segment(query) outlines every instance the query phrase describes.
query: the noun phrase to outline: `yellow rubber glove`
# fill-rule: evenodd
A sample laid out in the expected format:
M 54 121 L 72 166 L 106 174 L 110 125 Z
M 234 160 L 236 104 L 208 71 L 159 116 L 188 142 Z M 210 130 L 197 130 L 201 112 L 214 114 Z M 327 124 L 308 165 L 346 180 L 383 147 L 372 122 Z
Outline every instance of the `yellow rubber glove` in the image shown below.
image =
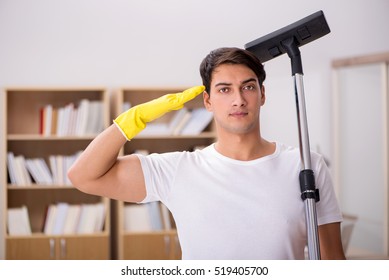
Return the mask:
M 194 98 L 205 90 L 205 86 L 196 86 L 179 93 L 167 94 L 151 101 L 146 103 L 140 104 L 131 108 L 117 117 L 114 122 L 119 129 L 128 141 L 130 140 L 146 127 L 146 123 L 150 122 L 173 110 L 178 110 L 183 108 L 184 104 Z

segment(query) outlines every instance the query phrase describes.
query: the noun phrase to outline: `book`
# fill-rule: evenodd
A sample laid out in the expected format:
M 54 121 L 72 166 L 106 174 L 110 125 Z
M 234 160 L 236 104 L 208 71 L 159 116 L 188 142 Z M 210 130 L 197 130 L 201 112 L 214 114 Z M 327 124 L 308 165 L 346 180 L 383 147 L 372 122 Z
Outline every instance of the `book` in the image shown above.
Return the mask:
M 124 207 L 124 227 L 125 231 L 132 232 L 136 232 L 151 231 L 152 229 L 150 214 L 146 204 L 126 204 Z
M 39 110 L 39 134 L 43 135 L 44 131 L 44 109 L 42 106 Z
M 103 203 L 98 203 L 96 204 L 95 205 L 95 210 L 96 216 L 95 227 L 94 232 L 102 232 L 104 228 L 106 215 L 105 206 Z
M 50 105 L 46 105 L 43 109 L 43 127 L 42 131 L 44 136 L 50 136 L 51 134 L 52 118 L 53 106 L 49 104 Z
M 189 111 L 188 108 L 184 107 L 182 109 L 175 111 L 173 116 L 169 122 L 168 126 L 169 134 L 174 134 L 174 132 L 181 122 L 185 116 Z
M 56 156 L 54 155 L 50 155 L 49 158 L 49 164 L 51 172 L 53 179 L 53 184 L 59 184 L 59 175 L 57 169 L 57 163 Z
M 56 204 L 52 204 L 48 206 L 47 212 L 44 224 L 44 228 L 43 230 L 44 234 L 49 235 L 53 234 L 53 231 L 56 218 L 57 214 L 57 206 Z
M 168 125 L 167 123 L 159 122 L 149 122 L 151 123 L 147 123 L 146 127 L 139 133 L 140 136 L 144 136 L 161 135 L 167 135 L 168 133 Z
M 65 181 L 63 172 L 64 168 L 64 163 L 63 156 L 57 155 L 56 157 L 55 155 L 56 165 L 56 171 L 58 180 L 57 183 L 59 185 L 64 185 L 64 183 Z
M 68 120 L 67 133 L 66 135 L 76 135 L 76 128 L 77 120 L 79 112 L 78 108 L 74 107 L 71 107 L 69 110 L 69 116 Z
M 62 136 L 64 135 L 64 131 L 65 113 L 65 108 L 61 107 L 59 109 L 58 107 L 57 118 L 57 123 L 56 128 L 57 126 L 56 135 L 58 136 Z
M 14 185 L 17 185 L 18 183 L 17 181 L 16 166 L 15 158 L 13 152 L 8 152 L 7 155 L 7 167 L 10 179 L 10 183 Z
M 26 167 L 27 169 L 31 175 L 33 179 L 36 184 L 44 184 L 42 177 L 42 176 L 37 168 L 37 167 L 33 160 L 31 159 L 26 159 Z
M 79 221 L 81 210 L 81 205 L 75 204 L 73 205 L 69 205 L 65 221 L 63 230 L 63 234 L 74 234 L 77 232 L 77 228 Z
M 55 218 L 53 223 L 52 232 L 53 235 L 59 235 L 64 233 L 64 229 L 68 212 L 69 208 L 69 204 L 68 203 L 60 202 L 62 203 L 57 203 L 56 208 L 56 213 Z
M 76 233 L 79 234 L 85 234 L 92 233 L 95 231 L 94 230 L 93 209 L 91 205 L 92 204 L 81 204 L 81 209 L 79 221 Z
M 104 129 L 104 109 L 103 102 L 101 101 L 95 101 L 97 104 L 97 113 L 98 111 L 96 126 L 95 124 L 95 129 L 94 134 L 97 134 L 103 131 Z
M 26 206 L 20 206 L 22 207 L 8 208 L 7 211 L 7 222 L 8 234 L 12 236 L 23 235 L 31 235 L 31 227 L 28 212 L 28 210 Z
M 49 168 L 43 158 L 33 158 L 31 159 L 26 159 L 25 162 L 26 167 L 29 172 L 36 183 L 46 185 L 53 184 L 53 180 L 52 175 L 49 169 Z
M 89 100 L 85 99 L 82 99 L 79 104 L 78 111 L 76 126 L 75 131 L 75 135 L 80 136 L 85 135 L 87 130 L 88 123 L 88 116 L 90 109 L 90 104 Z
M 122 112 L 124 112 L 130 109 L 131 107 L 131 103 L 127 101 L 125 101 L 124 103 L 123 101 L 122 108 Z
M 92 100 L 89 105 L 89 109 L 87 117 L 87 122 L 86 129 L 84 133 L 84 135 L 94 135 L 102 131 L 104 127 L 103 118 L 103 103 L 100 101 L 96 101 Z
M 172 225 L 170 216 L 170 212 L 166 206 L 162 203 L 161 202 L 160 208 L 161 206 L 161 212 L 162 216 L 163 226 L 165 230 L 170 230 L 172 229 Z
M 71 120 L 74 108 L 74 103 L 69 103 L 64 107 L 63 120 L 62 125 L 63 125 L 61 129 L 62 133 L 61 136 L 66 136 L 70 135 L 71 127 L 70 129 L 71 124 Z
M 57 124 L 58 114 L 58 110 L 57 108 L 53 108 L 52 110 L 52 114 L 51 127 L 50 135 L 56 135 L 57 133 Z
M 213 118 L 213 114 L 204 108 L 197 108 L 192 110 L 190 119 L 189 120 L 184 126 L 181 131 L 182 136 L 183 135 L 196 135 L 202 132 L 211 122 Z
M 132 153 L 136 154 L 145 155 L 143 156 L 149 155 L 149 151 L 146 149 L 138 149 L 136 150 Z
M 172 128 L 171 134 L 174 135 L 179 135 L 183 132 L 182 131 L 187 124 L 191 118 L 192 116 L 192 112 L 188 110 L 186 111 L 183 112 L 185 113 L 181 117 L 179 121 L 174 128 Z
M 16 168 L 16 173 L 15 171 L 17 185 L 24 186 L 31 185 L 32 183 L 32 181 L 29 173 L 26 167 L 26 163 L 25 159 L 23 155 L 19 155 L 14 157 L 15 164 Z
M 48 166 L 46 162 L 43 158 L 37 158 L 36 160 L 37 164 L 39 167 L 44 178 L 44 182 L 47 184 L 53 184 L 53 180 L 52 175 Z
M 105 206 L 101 203 L 97 203 L 93 204 L 82 204 L 79 218 L 79 222 L 77 226 L 76 233 L 81 234 L 88 234 L 98 232 L 102 230 L 104 226 L 105 214 Z
M 157 202 L 152 202 L 146 203 L 146 205 L 148 209 L 150 217 L 151 226 L 152 230 L 156 231 L 163 230 L 163 225 L 161 217 L 160 204 L 160 203 L 156 201 Z

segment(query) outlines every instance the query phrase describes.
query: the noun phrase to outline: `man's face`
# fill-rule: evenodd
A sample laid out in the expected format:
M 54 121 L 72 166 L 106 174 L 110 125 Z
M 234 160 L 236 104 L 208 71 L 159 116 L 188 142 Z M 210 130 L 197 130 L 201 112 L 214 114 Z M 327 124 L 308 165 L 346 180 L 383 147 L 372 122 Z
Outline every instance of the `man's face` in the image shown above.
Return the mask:
M 217 67 L 212 74 L 210 89 L 210 94 L 204 93 L 204 103 L 206 108 L 214 114 L 215 121 L 218 129 L 222 129 L 234 133 L 246 133 L 259 131 L 259 117 L 260 107 L 265 103 L 264 87 L 260 87 L 257 76 L 251 69 L 244 65 L 224 64 Z

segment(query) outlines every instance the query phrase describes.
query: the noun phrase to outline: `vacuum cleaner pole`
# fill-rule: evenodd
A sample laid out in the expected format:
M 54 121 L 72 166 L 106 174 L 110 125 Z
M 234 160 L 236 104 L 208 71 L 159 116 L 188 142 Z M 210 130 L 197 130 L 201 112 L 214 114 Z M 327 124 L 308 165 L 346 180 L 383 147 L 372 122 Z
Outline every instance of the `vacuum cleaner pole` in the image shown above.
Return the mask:
M 319 198 L 315 186 L 314 174 L 311 168 L 311 162 L 309 136 L 305 102 L 305 98 L 303 82 L 303 72 L 300 51 L 293 36 L 281 42 L 282 45 L 285 49 L 291 61 L 292 74 L 294 83 L 297 117 L 301 166 L 301 170 L 299 178 L 300 182 L 301 198 L 304 200 L 306 213 L 305 214 L 308 240 L 307 241 L 309 259 L 316 260 L 320 259 L 320 249 L 319 245 L 317 221 L 316 208 L 316 202 Z
M 256 40 L 245 45 L 246 49 L 252 52 L 260 59 L 262 63 L 266 61 L 282 54 L 287 53 L 291 61 L 292 74 L 294 85 L 296 103 L 298 127 L 299 142 L 301 165 L 301 170 L 299 176 L 301 197 L 305 205 L 305 215 L 307 234 L 308 257 L 312 260 L 320 260 L 320 251 L 318 233 L 316 203 L 320 199 L 318 190 L 316 190 L 314 173 L 311 168 L 311 159 L 304 90 L 302 62 L 299 47 L 329 33 L 330 31 L 322 10 L 299 21 Z
M 311 161 L 309 137 L 305 101 L 302 64 L 300 52 L 293 37 L 283 42 L 282 44 L 291 60 L 292 75 L 294 83 L 298 128 L 301 165 L 301 170 L 299 178 L 300 182 L 301 197 L 304 201 L 305 205 L 305 215 L 308 239 L 307 242 L 309 259 L 314 260 L 320 260 L 320 249 L 318 235 L 316 207 L 316 203 L 319 199 L 319 195 L 315 187 L 315 183 L 314 174 L 311 168 Z

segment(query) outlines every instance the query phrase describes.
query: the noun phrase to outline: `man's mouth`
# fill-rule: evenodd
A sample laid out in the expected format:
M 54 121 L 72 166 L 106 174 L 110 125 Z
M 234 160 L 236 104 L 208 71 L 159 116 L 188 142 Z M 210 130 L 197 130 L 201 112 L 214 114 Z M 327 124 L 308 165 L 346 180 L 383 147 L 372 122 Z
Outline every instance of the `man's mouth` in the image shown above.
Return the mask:
M 230 113 L 230 116 L 235 117 L 243 117 L 249 114 L 247 112 L 243 112 L 239 111 L 240 112 L 236 112 Z

